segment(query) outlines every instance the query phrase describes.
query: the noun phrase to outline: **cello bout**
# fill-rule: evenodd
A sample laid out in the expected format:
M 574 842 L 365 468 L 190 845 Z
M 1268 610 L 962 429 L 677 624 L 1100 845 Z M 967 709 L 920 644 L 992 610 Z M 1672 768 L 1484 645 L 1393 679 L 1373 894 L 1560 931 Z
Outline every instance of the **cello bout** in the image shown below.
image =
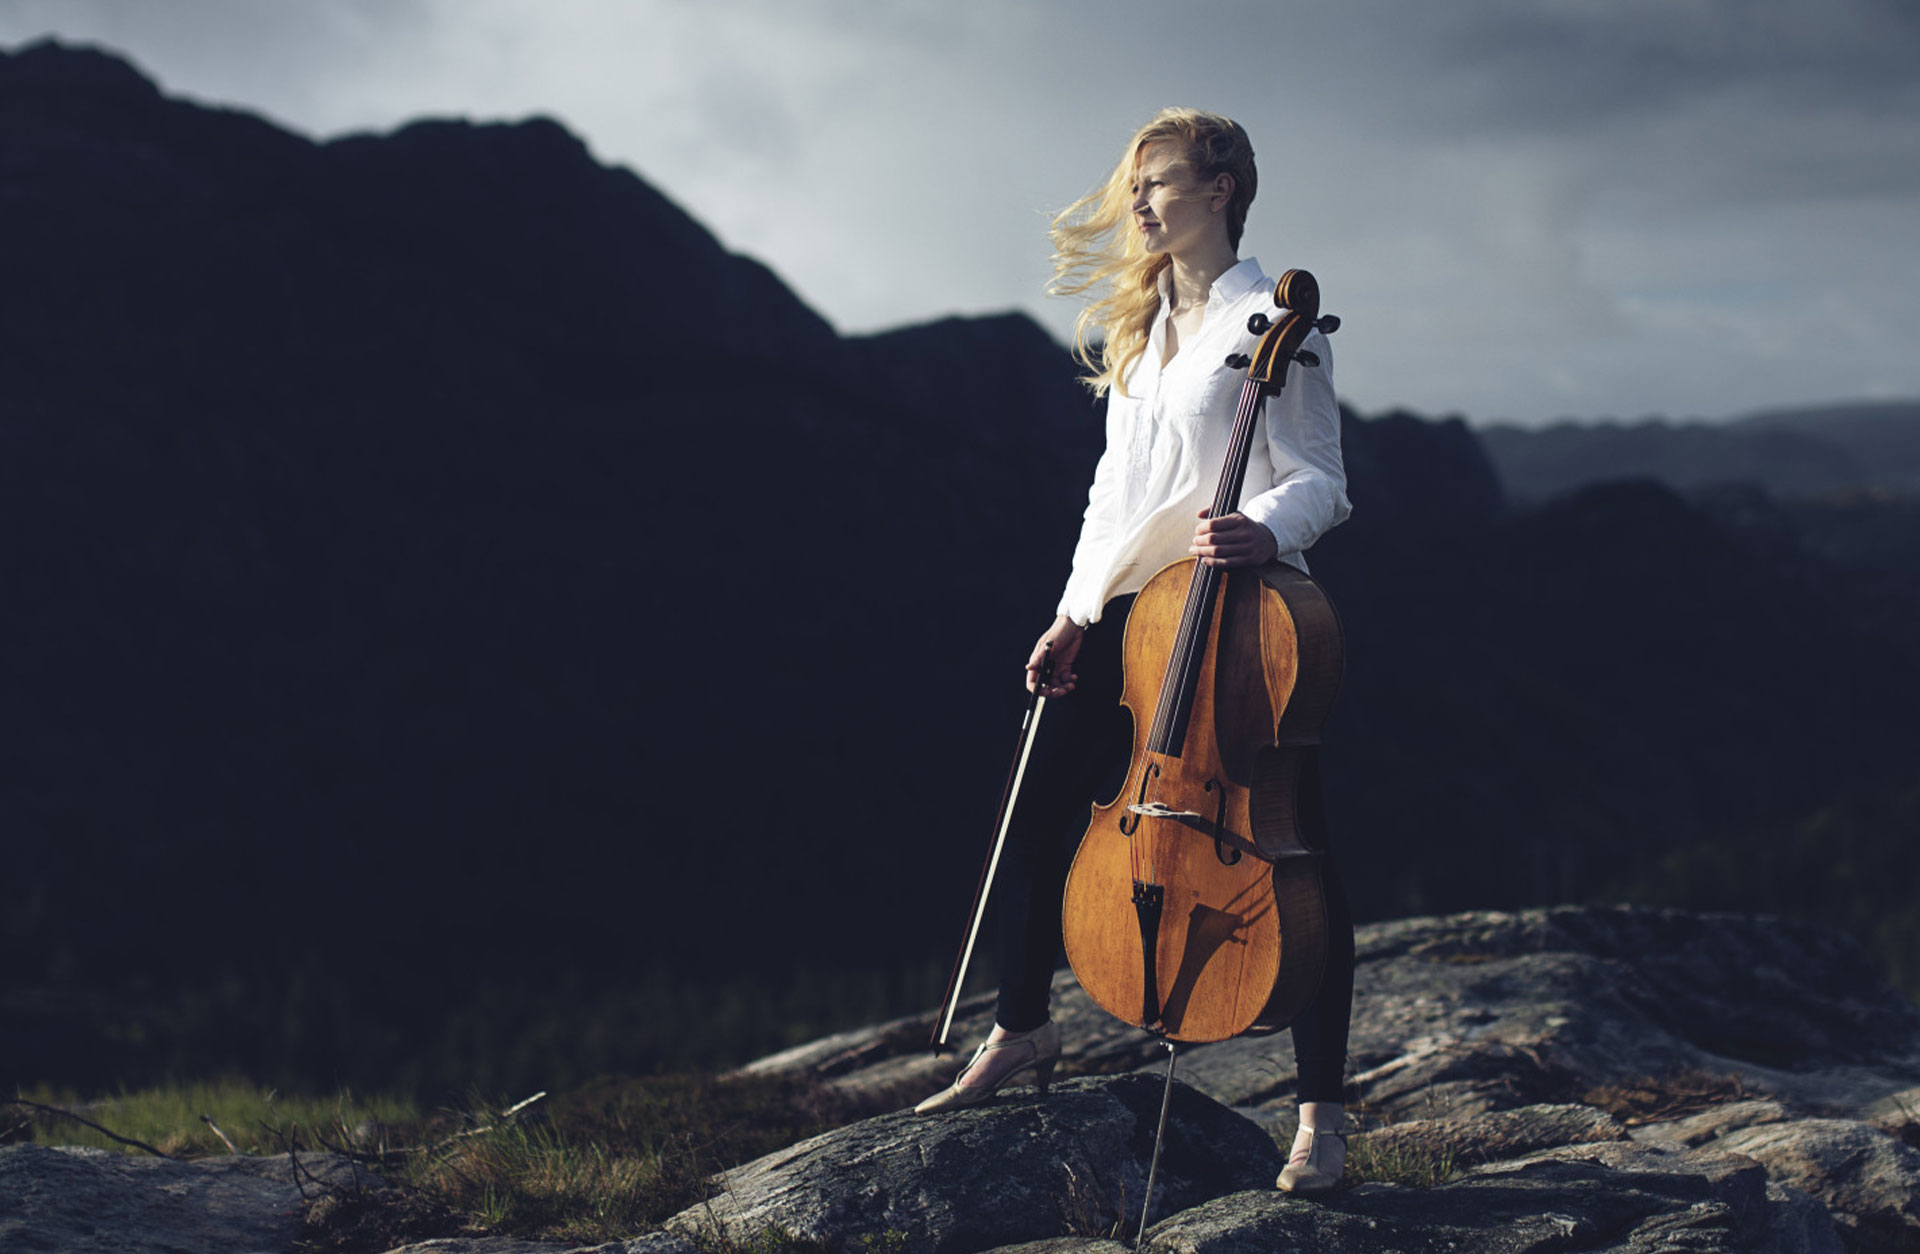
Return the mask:
M 1138 596 L 1126 626 L 1124 703 L 1134 714 L 1136 750 L 1127 780 L 1115 800 L 1097 807 L 1070 871 L 1063 903 L 1063 934 L 1070 963 L 1089 996 L 1115 1017 L 1178 1042 L 1206 1042 L 1283 1026 L 1312 998 L 1325 965 L 1324 909 L 1318 867 L 1296 813 L 1292 786 L 1307 746 L 1287 743 L 1323 717 L 1338 675 L 1337 624 L 1319 587 L 1290 568 L 1215 573 L 1207 644 L 1179 744 L 1171 741 L 1181 724 L 1157 710 L 1152 684 L 1181 625 L 1189 582 L 1208 570 L 1187 559 L 1160 572 Z M 1322 627 L 1336 631 L 1333 665 L 1326 664 Z M 1297 618 L 1288 596 L 1305 611 Z

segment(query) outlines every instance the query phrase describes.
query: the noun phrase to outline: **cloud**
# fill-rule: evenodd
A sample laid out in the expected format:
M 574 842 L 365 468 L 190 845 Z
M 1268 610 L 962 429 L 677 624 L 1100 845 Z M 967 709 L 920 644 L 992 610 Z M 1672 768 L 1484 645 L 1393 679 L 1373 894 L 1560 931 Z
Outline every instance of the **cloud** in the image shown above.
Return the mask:
M 1044 299 L 1047 216 L 1102 178 L 1135 126 L 1166 102 L 1213 107 L 1246 123 L 1260 152 L 1262 187 L 1246 243 L 1271 269 L 1309 265 L 1348 324 L 1338 344 L 1342 393 L 1357 403 L 1535 422 L 1563 414 L 1707 413 L 1866 394 L 1920 394 L 1920 371 L 1899 332 L 1917 323 L 1920 271 L 1920 12 L 1871 0 L 1627 0 L 1292 3 L 1246 0 L 1168 8 L 1138 0 L 874 4 L 852 0 L 339 0 L 323 5 L 0 0 L 0 42 L 55 31 L 124 49 L 177 93 L 251 107 L 315 135 L 396 125 L 413 115 L 559 116 L 605 160 L 632 166 L 741 250 L 765 259 L 836 325 L 855 331 L 963 312 L 1025 307 L 1064 336 L 1073 309 Z

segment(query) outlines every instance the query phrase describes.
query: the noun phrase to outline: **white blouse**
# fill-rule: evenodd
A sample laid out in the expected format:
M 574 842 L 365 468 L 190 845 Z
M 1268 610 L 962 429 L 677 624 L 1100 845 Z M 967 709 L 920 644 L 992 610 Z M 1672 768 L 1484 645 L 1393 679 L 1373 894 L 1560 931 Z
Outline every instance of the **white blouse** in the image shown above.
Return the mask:
M 1250 257 L 1221 275 L 1211 288 L 1199 331 L 1185 340 L 1173 360 L 1163 365 L 1171 276 L 1161 272 L 1161 304 L 1144 351 L 1128 372 L 1124 396 L 1118 387 L 1109 393 L 1106 449 L 1098 462 L 1071 571 L 1058 611 L 1082 625 L 1099 619 L 1108 600 L 1140 590 L 1159 569 L 1188 556 L 1200 511 L 1210 506 L 1222 472 L 1245 372 L 1224 366 L 1228 354 L 1252 354 L 1259 340 L 1245 326 L 1250 315 L 1260 311 L 1277 321 L 1281 312 L 1272 300 L 1275 284 Z M 1350 514 L 1340 443 L 1340 420 L 1331 379 L 1331 353 L 1326 337 L 1314 330 L 1302 346 L 1319 357 L 1318 367 L 1290 366 L 1281 395 L 1264 402 L 1265 440 L 1255 438 L 1241 495 L 1240 511 L 1274 533 L 1280 559 L 1306 571 L 1303 551 Z

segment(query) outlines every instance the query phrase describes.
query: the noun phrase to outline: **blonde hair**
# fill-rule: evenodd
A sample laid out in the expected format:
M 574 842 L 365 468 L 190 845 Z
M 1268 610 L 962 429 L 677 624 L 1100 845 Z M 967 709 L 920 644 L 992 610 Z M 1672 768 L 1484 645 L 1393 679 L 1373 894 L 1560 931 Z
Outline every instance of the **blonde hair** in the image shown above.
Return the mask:
M 1258 181 L 1251 142 L 1242 126 L 1220 115 L 1178 107 L 1163 109 L 1137 132 L 1106 182 L 1055 216 L 1049 234 L 1055 250 L 1051 295 L 1093 294 L 1076 319 L 1071 351 L 1089 373 L 1082 378 L 1098 396 L 1117 386 L 1125 395 L 1123 377 L 1143 351 L 1159 304 L 1158 276 L 1170 263 L 1168 256 L 1147 253 L 1140 233 L 1131 229 L 1135 175 L 1142 151 L 1150 144 L 1168 140 L 1182 145 L 1198 184 L 1224 173 L 1234 182 L 1226 212 L 1229 245 L 1237 250 Z

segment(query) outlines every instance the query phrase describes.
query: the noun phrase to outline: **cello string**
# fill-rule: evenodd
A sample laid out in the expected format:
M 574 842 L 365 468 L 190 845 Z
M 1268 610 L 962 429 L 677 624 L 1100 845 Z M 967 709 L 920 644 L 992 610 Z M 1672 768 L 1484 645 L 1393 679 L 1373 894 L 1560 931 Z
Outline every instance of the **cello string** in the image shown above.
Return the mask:
M 1193 652 L 1205 647 L 1199 638 L 1202 623 L 1217 596 L 1221 569 L 1196 562 L 1174 654 L 1179 664 L 1170 666 L 1163 688 L 1162 709 L 1156 722 L 1161 739 L 1171 735 L 1172 727 L 1197 694 L 1198 669 L 1193 663 Z M 1257 384 L 1250 379 L 1243 387 L 1229 444 L 1228 461 L 1209 514 L 1217 518 L 1229 510 L 1247 465 L 1253 419 L 1261 399 Z
M 1212 604 L 1220 597 L 1221 571 L 1196 560 L 1174 645 L 1163 677 L 1146 752 L 1165 754 L 1178 747 L 1168 743 L 1176 723 L 1197 697 L 1200 667 L 1195 662 L 1195 653 L 1206 646 L 1199 638 L 1202 620 L 1217 620 L 1220 611 Z M 1216 519 L 1231 510 L 1250 461 L 1253 430 L 1265 398 L 1260 384 L 1249 376 L 1243 386 L 1229 440 L 1227 460 L 1209 514 Z M 1137 840 L 1129 842 L 1135 879 L 1151 883 L 1157 867 L 1157 841 L 1148 844 L 1148 833 L 1136 825 Z M 1137 794 L 1142 801 L 1159 801 L 1163 775 L 1154 777 L 1150 787 Z M 1151 761 L 1142 761 L 1139 769 L 1148 770 Z
M 1252 449 L 1252 425 L 1261 402 L 1260 383 L 1249 380 L 1240 389 L 1240 397 L 1227 450 L 1227 468 L 1213 494 L 1212 517 L 1216 518 L 1229 508 L 1229 499 L 1244 478 Z M 1196 563 L 1171 656 L 1186 663 L 1200 631 L 1200 619 L 1211 601 L 1216 568 Z M 1166 750 L 1165 737 L 1171 736 L 1171 725 L 1187 692 L 1187 666 L 1168 666 L 1163 679 L 1160 706 L 1154 713 L 1154 742 Z
M 1192 673 L 1192 651 L 1197 648 L 1201 620 L 1215 598 L 1218 569 L 1196 562 L 1170 661 L 1163 678 L 1150 743 L 1163 753 L 1175 747 L 1166 743 L 1181 712 L 1194 694 L 1192 688 L 1198 677 Z M 1262 397 L 1257 383 L 1250 378 L 1243 387 L 1229 444 L 1228 465 L 1217 488 L 1210 515 L 1216 517 L 1226 511 L 1249 462 L 1251 430 Z

